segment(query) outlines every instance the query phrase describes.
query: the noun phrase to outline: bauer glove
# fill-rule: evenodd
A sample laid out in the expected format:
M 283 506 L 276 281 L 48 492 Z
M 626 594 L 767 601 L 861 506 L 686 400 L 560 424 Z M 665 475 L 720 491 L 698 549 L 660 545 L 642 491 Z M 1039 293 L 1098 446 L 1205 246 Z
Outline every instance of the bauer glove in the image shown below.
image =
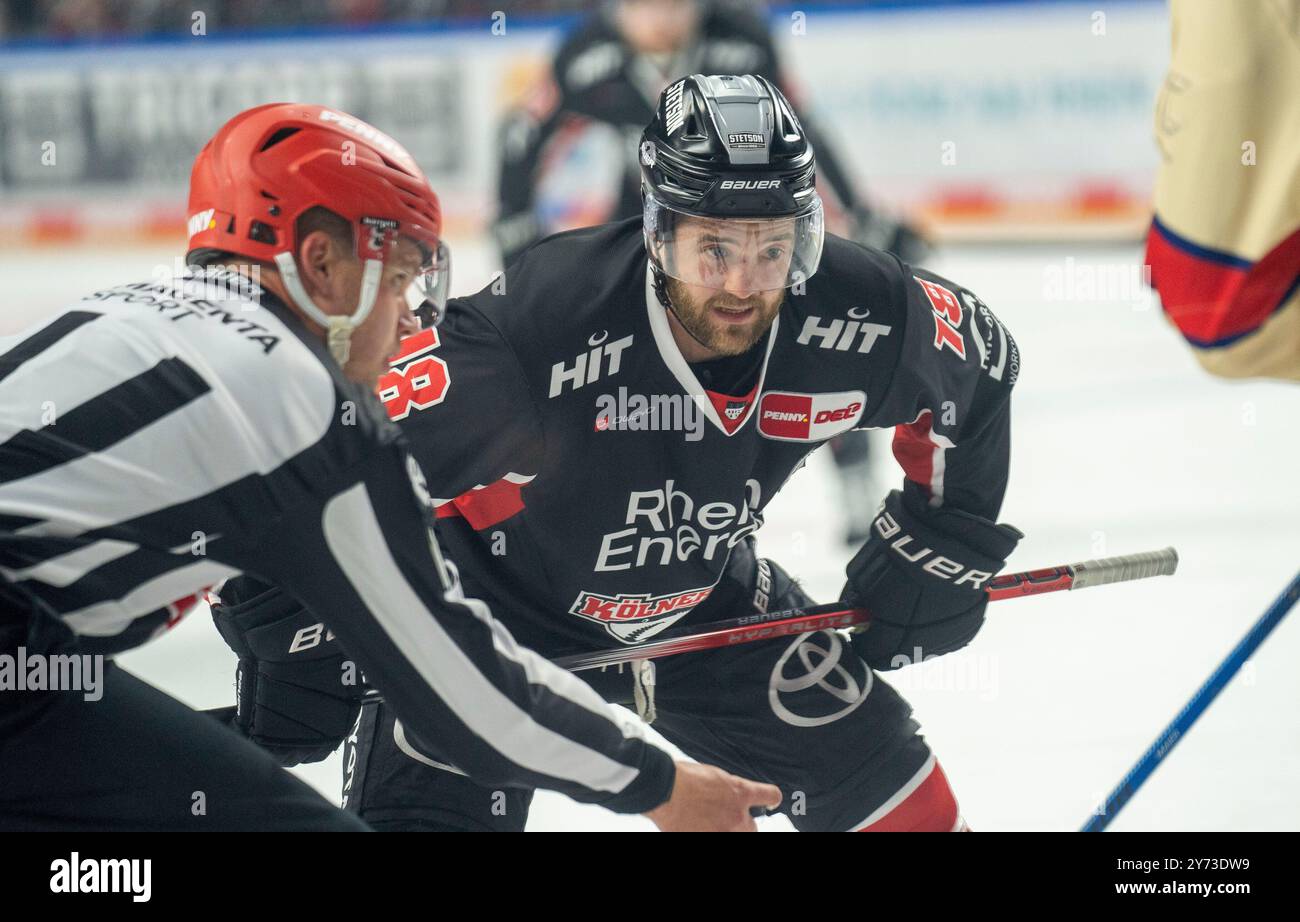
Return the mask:
M 893 490 L 872 522 L 870 538 L 847 565 L 848 581 L 840 598 L 848 604 L 867 608 L 873 615 L 868 629 L 851 634 L 853 649 L 874 669 L 886 671 L 959 649 L 971 641 L 984 622 L 987 582 L 1002 569 L 1022 535 L 1018 530 L 956 509 L 929 509 L 923 500 Z
M 365 687 L 359 669 L 340 649 L 331 632 L 287 593 L 242 575 L 227 581 L 219 593 L 222 602 L 213 605 L 213 618 L 219 632 L 239 658 L 237 670 L 237 708 L 231 725 L 287 766 L 319 761 L 329 756 L 342 743 L 356 721 Z

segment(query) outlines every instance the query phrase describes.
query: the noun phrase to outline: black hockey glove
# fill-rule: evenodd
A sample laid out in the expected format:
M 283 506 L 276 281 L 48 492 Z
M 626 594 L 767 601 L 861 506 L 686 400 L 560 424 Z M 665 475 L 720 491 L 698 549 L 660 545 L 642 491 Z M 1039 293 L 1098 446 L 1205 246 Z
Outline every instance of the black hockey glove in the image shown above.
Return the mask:
M 987 581 L 1001 570 L 1022 535 L 1017 529 L 954 509 L 929 509 L 923 500 L 892 491 L 873 521 L 870 538 L 847 565 L 848 581 L 841 598 L 849 604 L 867 608 L 873 616 L 868 629 L 852 634 L 853 649 L 873 668 L 886 671 L 959 649 L 971 641 L 984 622 Z
M 213 605 L 213 618 L 219 632 L 239 658 L 237 670 L 237 707 L 231 726 L 270 752 L 284 766 L 321 761 L 338 748 L 356 722 L 365 685 L 358 668 L 339 647 L 330 631 L 288 594 L 243 575 L 227 581 L 220 591 L 221 603 Z

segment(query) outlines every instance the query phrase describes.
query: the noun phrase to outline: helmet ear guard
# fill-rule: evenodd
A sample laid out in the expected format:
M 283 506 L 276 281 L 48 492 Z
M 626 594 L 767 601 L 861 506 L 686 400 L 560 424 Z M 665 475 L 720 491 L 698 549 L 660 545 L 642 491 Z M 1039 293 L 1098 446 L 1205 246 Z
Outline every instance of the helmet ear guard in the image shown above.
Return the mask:
M 350 339 L 353 331 L 363 324 L 372 310 L 378 295 L 384 264 L 382 260 L 370 258 L 364 261 L 362 281 L 356 309 L 351 315 L 327 315 L 314 301 L 302 285 L 293 253 L 284 251 L 275 255 L 274 262 L 289 295 L 296 305 L 313 321 L 325 329 L 328 348 L 333 357 L 340 366 L 346 365 L 350 355 Z

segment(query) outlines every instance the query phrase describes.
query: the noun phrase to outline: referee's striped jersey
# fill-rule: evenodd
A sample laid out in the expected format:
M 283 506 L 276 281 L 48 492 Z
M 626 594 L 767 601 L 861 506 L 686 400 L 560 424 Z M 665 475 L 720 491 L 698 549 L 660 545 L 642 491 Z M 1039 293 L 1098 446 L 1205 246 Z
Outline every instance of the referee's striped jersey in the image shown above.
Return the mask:
M 0 340 L 0 578 L 10 589 L 0 595 L 31 600 L 23 617 L 58 617 L 75 632 L 87 652 L 115 652 L 138 645 L 164 628 L 175 602 L 243 571 L 285 588 L 326 623 L 408 728 L 481 783 L 550 788 L 624 812 L 640 812 L 666 800 L 674 778 L 671 759 L 577 678 L 518 646 L 481 601 L 466 597 L 431 536 L 428 492 L 399 432 L 372 394 L 345 379 L 323 345 L 306 332 L 275 297 L 221 272 L 162 278 L 98 292 L 32 329 Z

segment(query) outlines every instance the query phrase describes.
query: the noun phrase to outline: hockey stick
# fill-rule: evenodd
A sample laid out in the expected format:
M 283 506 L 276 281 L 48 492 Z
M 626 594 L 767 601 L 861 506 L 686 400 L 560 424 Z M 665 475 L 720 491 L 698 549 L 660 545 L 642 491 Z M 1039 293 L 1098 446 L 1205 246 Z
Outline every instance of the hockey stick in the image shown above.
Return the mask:
M 1245 661 L 1263 642 L 1300 597 L 1300 573 L 1295 578 L 1227 656 L 1098 808 L 1096 813 L 1081 828 L 1081 832 L 1100 832 L 1105 830 L 1115 817 L 1223 689 Z
M 845 628 L 868 623 L 871 615 L 865 609 L 845 608 L 841 602 L 752 615 L 694 626 L 689 633 L 644 644 L 560 657 L 552 661 L 557 665 L 575 671 L 800 634 L 831 628 Z M 1049 568 L 1008 574 L 994 578 L 986 590 L 991 601 L 1174 574 L 1178 561 L 1177 552 L 1171 547 L 1164 550 L 1124 555 Z

